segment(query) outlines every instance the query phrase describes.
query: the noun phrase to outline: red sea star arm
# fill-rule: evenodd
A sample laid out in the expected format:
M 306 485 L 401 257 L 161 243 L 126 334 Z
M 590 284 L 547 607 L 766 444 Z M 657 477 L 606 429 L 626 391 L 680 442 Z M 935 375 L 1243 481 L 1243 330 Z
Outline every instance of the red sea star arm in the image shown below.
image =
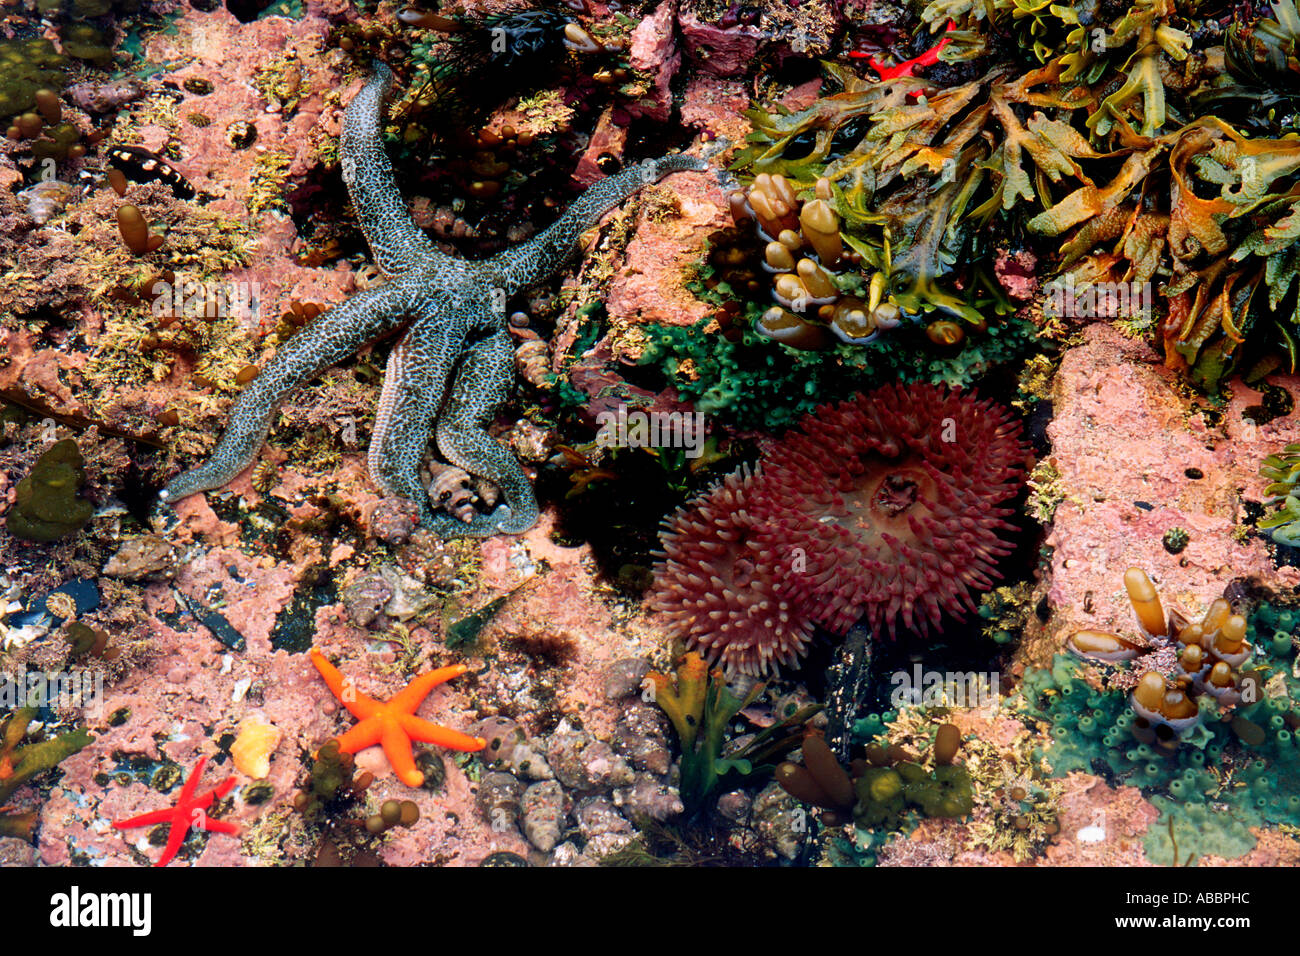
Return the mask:
M 125 820 L 112 822 L 112 827 L 119 830 L 133 828 L 170 821 L 174 815 L 175 810 L 172 806 L 163 809 L 149 812 L 132 817 Z
M 377 716 L 365 719 L 343 734 L 336 738 L 340 751 L 347 753 L 354 754 L 361 750 L 374 745 L 380 743 L 382 734 L 381 724 Z
M 183 786 L 177 804 L 178 808 L 191 802 L 199 783 L 208 759 L 205 755 L 197 760 L 194 769 Z
M 310 653 L 311 660 L 333 694 L 358 720 L 372 716 L 379 707 L 378 702 L 357 690 L 350 680 L 345 678 L 317 649 L 313 648 Z
M 240 832 L 237 825 L 231 822 L 204 817 L 198 824 L 200 828 L 206 831 L 223 833 L 232 835 L 236 835 Z
M 468 668 L 464 665 L 453 665 L 424 673 L 413 679 L 408 686 L 388 701 L 389 710 L 410 714 L 416 710 L 432 689 L 466 672 Z
M 849 53 L 852 58 L 865 58 L 869 67 L 876 71 L 882 82 L 906 76 L 912 76 L 914 68 L 933 65 L 938 62 L 940 52 L 951 40 L 945 36 L 937 45 L 918 56 L 892 67 L 883 65 L 873 55 L 858 53 Z M 956 28 L 956 24 L 950 20 L 944 32 L 950 32 Z
M 467 752 L 476 752 L 486 747 L 486 741 L 482 738 L 470 736 L 432 723 L 415 716 L 403 714 L 398 717 L 401 728 L 413 740 L 435 744 L 452 749 Z
M 420 787 L 424 781 L 424 776 L 415 766 L 410 739 L 402 726 L 396 720 L 383 724 L 381 743 L 385 754 L 399 779 L 409 787 Z
M 171 823 L 167 843 L 155 867 L 165 866 L 175 857 L 190 829 L 196 826 L 202 830 L 236 835 L 239 828 L 233 823 L 210 819 L 205 812 L 215 801 L 227 795 L 237 782 L 234 776 L 229 777 L 211 791 L 196 798 L 194 793 L 200 782 L 208 757 L 201 757 L 183 786 L 177 803 L 172 807 L 146 813 L 121 821 L 112 822 L 113 828 L 121 830 L 165 822 Z
M 157 867 L 166 866 L 176 855 L 196 818 L 184 810 L 183 803 L 172 811 L 170 828 L 166 845 L 163 854 L 153 866 Z M 198 809 L 199 816 L 196 821 L 202 822 L 202 810 Z
M 178 812 L 178 808 L 192 802 L 191 798 L 199 783 L 207 758 L 201 756 L 183 787 L 176 805 L 138 815 L 126 820 L 112 822 L 114 829 L 126 829 L 172 821 Z M 207 804 L 203 804 L 204 808 L 211 803 L 210 798 Z

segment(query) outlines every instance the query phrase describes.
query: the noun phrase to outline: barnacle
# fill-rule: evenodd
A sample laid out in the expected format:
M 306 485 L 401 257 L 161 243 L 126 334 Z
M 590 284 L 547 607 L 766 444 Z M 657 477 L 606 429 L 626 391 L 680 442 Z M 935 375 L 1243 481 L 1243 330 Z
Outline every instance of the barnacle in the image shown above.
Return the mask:
M 1200 622 L 1191 621 L 1181 613 L 1164 609 L 1158 592 L 1145 572 L 1135 567 L 1127 570 L 1123 580 L 1144 641 L 1137 642 L 1116 634 L 1091 630 L 1076 631 L 1067 637 L 1065 647 L 1080 658 L 1111 663 L 1152 659 L 1162 650 L 1170 652 L 1163 659 L 1174 662 L 1162 671 L 1148 667 L 1137 675 L 1129 702 L 1136 716 L 1132 725 L 1134 734 L 1141 742 L 1172 749 L 1201 723 L 1201 710 L 1195 699 L 1202 696 L 1226 710 L 1244 699 L 1251 703 L 1260 699 L 1263 690 L 1258 677 L 1246 669 L 1256 651 L 1246 639 L 1248 621 L 1223 599 L 1213 601 Z
M 775 769 L 776 783 L 795 798 L 823 809 L 822 820 L 828 827 L 853 819 L 860 827 L 896 829 L 906 808 L 915 807 L 930 817 L 963 817 L 974 807 L 971 779 L 964 766 L 953 764 L 961 744 L 961 733 L 953 723 L 938 726 L 931 752 L 933 766 L 929 769 L 901 745 L 868 744 L 864 758 L 854 759 L 847 770 L 841 766 L 824 740 L 819 735 L 808 734 L 802 745 L 803 764 L 786 760 Z

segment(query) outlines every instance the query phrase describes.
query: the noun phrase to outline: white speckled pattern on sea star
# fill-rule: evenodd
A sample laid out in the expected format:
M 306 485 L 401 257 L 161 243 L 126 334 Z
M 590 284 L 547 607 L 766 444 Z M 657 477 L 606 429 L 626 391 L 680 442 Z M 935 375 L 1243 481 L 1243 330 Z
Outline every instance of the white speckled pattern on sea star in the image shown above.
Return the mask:
M 376 62 L 374 75 L 346 109 L 340 145 L 342 174 L 376 263 L 390 281 L 361 293 L 319 316 L 295 334 L 237 398 L 226 430 L 208 462 L 175 478 L 159 495 L 166 503 L 226 484 L 252 463 L 265 439 L 276 410 L 292 391 L 326 368 L 356 352 L 365 343 L 410 319 L 410 329 L 391 355 L 369 454 L 371 476 L 386 491 L 418 503 L 423 525 L 442 537 L 520 533 L 535 524 L 539 513 L 532 488 L 514 456 L 485 431 L 486 424 L 509 393 L 514 380 L 513 345 L 506 327 L 505 303 L 510 296 L 550 276 L 575 252 L 578 238 L 607 211 L 644 186 L 678 170 L 705 170 L 708 164 L 693 156 L 675 155 L 642 162 L 597 183 L 580 196 L 555 223 L 529 241 L 483 261 L 467 261 L 438 252 L 410 218 L 381 141 L 381 110 L 394 76 L 386 66 Z M 469 523 L 433 509 L 418 473 L 435 419 L 437 447 L 447 461 L 498 485 L 505 499 L 492 513 L 479 515 Z

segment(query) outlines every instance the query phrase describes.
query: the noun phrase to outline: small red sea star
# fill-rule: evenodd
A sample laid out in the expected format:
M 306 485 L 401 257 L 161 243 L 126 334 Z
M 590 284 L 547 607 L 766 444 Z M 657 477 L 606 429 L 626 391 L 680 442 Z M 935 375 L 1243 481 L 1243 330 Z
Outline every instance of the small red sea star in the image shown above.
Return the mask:
M 937 45 L 914 58 L 893 66 L 884 66 L 873 55 L 859 52 L 851 52 L 847 54 L 852 58 L 866 59 L 868 66 L 875 70 L 882 82 L 902 77 L 912 77 L 914 68 L 933 65 L 938 62 L 939 52 L 951 41 L 945 36 Z M 955 29 L 955 22 L 949 20 L 945 33 Z
M 119 830 L 151 825 L 157 823 L 170 822 L 171 826 L 164 852 L 155 866 L 164 866 L 173 859 L 191 828 L 234 835 L 238 834 L 238 827 L 230 822 L 211 819 L 206 812 L 216 800 L 223 798 L 235 786 L 236 778 L 232 775 L 211 791 L 196 797 L 193 795 L 202 776 L 207 757 L 201 757 L 183 787 L 177 803 L 172 807 L 146 813 L 121 821 L 112 822 L 112 826 Z

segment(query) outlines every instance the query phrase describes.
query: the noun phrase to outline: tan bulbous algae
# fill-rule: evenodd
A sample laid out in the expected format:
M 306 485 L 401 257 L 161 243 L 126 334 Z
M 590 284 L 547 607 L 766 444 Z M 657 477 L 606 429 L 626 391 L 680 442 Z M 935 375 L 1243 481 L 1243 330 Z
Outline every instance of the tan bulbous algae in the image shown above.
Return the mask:
M 159 495 L 165 503 L 224 485 L 251 464 L 264 441 L 276 409 L 298 386 L 409 318 L 411 327 L 391 353 L 369 451 L 370 475 L 383 490 L 419 504 L 422 524 L 442 537 L 520 533 L 537 522 L 538 508 L 533 490 L 517 460 L 484 429 L 513 384 L 513 345 L 507 329 L 506 302 L 510 296 L 543 280 L 559 269 L 576 249 L 578 238 L 604 214 L 636 191 L 674 171 L 707 169 L 707 163 L 693 156 L 675 155 L 641 162 L 592 186 L 552 225 L 529 241 L 482 261 L 466 261 L 439 252 L 411 220 L 382 145 L 380 119 L 393 76 L 387 66 L 375 62 L 374 75 L 346 109 L 340 147 L 342 173 L 363 232 L 388 283 L 365 291 L 318 316 L 291 338 L 260 375 L 243 389 L 232 411 L 229 425 L 208 462 L 175 478 Z M 437 447 L 447 461 L 500 487 L 506 501 L 489 514 L 476 515 L 468 523 L 434 509 L 418 475 L 435 418 Z

